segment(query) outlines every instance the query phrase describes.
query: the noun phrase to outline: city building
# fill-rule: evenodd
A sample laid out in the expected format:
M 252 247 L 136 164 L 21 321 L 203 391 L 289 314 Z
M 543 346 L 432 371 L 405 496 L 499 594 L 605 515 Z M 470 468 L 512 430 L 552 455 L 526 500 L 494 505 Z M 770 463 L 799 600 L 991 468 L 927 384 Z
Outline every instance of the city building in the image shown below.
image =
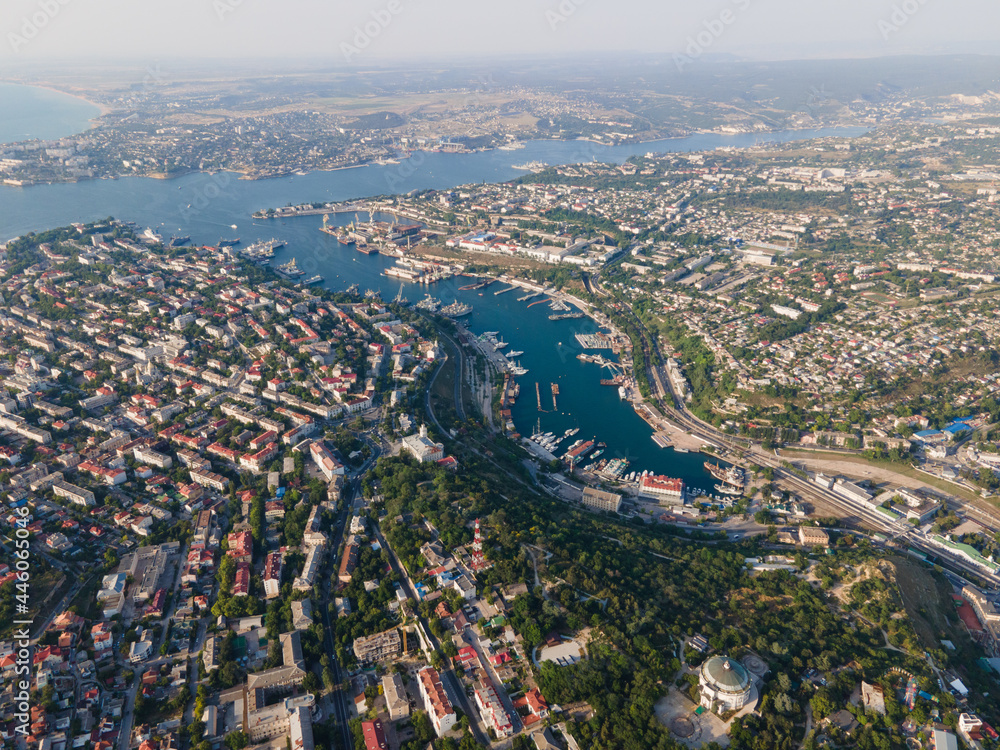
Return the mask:
M 418 672 L 418 686 L 421 697 L 431 723 L 439 737 L 454 727 L 457 722 L 457 716 L 444 688 L 439 675 L 437 671 L 431 667 L 425 667 Z
M 616 493 L 609 492 L 590 487 L 585 487 L 582 496 L 582 503 L 587 506 L 600 510 L 619 513 L 622 501 L 622 496 Z
M 402 641 L 397 627 L 391 629 L 369 636 L 357 638 L 353 641 L 352 649 L 358 662 L 365 665 L 372 664 L 396 657 L 402 652 Z
M 965 585 L 962 590 L 962 596 L 971 606 L 977 618 L 983 629 L 982 644 L 987 652 L 994 657 L 1000 655 L 1000 611 L 989 597 L 978 589 L 971 585 Z
M 861 700 L 866 712 L 870 711 L 885 716 L 886 712 L 884 692 L 880 685 L 872 685 L 862 680 L 861 687 Z
M 342 475 L 345 473 L 345 467 L 336 458 L 327 446 L 324 440 L 316 440 L 309 447 L 313 461 L 323 474 L 327 481 L 333 481 L 335 476 Z
M 290 719 L 290 724 L 289 737 L 291 744 L 291 750 L 314 750 L 314 744 L 312 728 L 312 720 L 310 711 L 302 707 L 299 707 L 294 710 Z
M 705 661 L 700 670 L 699 684 L 701 691 L 701 705 L 711 710 L 718 710 L 723 713 L 740 709 L 748 703 L 752 690 L 752 682 L 749 674 L 742 664 L 733 659 L 722 656 L 714 656 Z
M 949 731 L 934 728 L 932 735 L 932 746 L 934 750 L 960 750 L 960 746 L 957 737 Z
M 403 438 L 401 442 L 401 448 L 414 456 L 419 463 L 430 462 L 435 462 L 444 458 L 444 448 L 443 444 L 433 442 L 428 436 L 426 425 L 422 425 L 418 434 L 408 436 Z
M 684 481 L 677 479 L 655 475 L 644 475 L 640 481 L 640 492 L 647 496 L 657 498 L 661 504 L 683 504 L 684 488 Z
M 493 730 L 497 737 L 507 737 L 513 734 L 513 725 L 511 719 L 502 702 L 496 689 L 485 672 L 481 672 L 479 678 L 474 685 L 474 694 L 476 705 L 485 724 Z
M 362 722 L 362 729 L 366 750 L 389 750 L 381 720 L 376 719 L 373 721 L 368 721 Z
M 410 715 L 409 700 L 401 677 L 396 671 L 383 676 L 382 681 L 383 691 L 390 719 L 394 721 L 406 718 Z
M 265 594 L 266 598 L 270 599 L 278 596 L 280 593 L 282 570 L 282 556 L 280 551 L 273 551 L 268 554 L 265 560 L 263 579 Z
M 827 547 L 829 544 L 829 534 L 821 528 L 806 526 L 798 526 L 798 537 L 801 545 L 810 547 L 817 546 Z
M 298 591 L 307 591 L 312 588 L 317 579 L 325 551 L 325 545 L 309 546 L 302 572 L 293 582 L 293 590 Z

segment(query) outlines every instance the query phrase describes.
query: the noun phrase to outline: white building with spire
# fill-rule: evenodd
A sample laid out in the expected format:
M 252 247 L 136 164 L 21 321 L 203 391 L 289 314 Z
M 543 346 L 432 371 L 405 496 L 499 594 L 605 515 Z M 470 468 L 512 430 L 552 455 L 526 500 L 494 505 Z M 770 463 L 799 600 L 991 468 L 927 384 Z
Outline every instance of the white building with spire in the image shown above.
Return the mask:
M 440 461 L 444 458 L 444 448 L 443 444 L 433 442 L 428 436 L 426 425 L 422 425 L 420 429 L 419 434 L 407 436 L 402 439 L 402 449 L 412 454 L 420 463 Z

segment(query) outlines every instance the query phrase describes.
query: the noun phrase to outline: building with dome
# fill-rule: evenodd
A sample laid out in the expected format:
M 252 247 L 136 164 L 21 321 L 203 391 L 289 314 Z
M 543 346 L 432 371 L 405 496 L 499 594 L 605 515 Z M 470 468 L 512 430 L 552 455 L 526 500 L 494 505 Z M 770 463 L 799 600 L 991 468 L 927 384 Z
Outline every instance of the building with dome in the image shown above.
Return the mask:
M 713 656 L 702 665 L 700 672 L 701 705 L 711 710 L 717 710 L 721 713 L 742 709 L 750 700 L 752 689 L 752 678 L 744 666 L 734 659 L 723 656 Z

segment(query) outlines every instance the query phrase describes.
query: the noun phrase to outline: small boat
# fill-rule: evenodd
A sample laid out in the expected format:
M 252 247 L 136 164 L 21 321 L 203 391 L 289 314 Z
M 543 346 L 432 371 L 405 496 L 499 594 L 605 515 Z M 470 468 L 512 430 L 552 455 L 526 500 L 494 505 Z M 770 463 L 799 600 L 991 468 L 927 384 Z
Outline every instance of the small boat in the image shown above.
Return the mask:
M 723 483 L 714 485 L 716 491 L 726 495 L 743 495 L 743 489 L 739 487 L 735 487 L 731 485 Z

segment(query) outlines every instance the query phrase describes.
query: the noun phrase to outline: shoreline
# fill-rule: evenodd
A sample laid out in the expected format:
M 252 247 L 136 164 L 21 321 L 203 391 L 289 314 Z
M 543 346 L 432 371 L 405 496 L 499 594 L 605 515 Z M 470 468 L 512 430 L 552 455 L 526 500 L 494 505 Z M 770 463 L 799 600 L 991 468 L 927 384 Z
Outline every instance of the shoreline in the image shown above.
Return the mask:
M 240 175 L 237 179 L 247 181 L 258 181 L 333 172 L 378 166 L 385 167 L 397 166 L 392 162 L 381 163 L 376 159 L 355 164 L 328 168 L 311 169 L 300 175 L 296 172 L 257 176 L 250 176 L 248 171 L 229 168 L 214 170 L 191 169 L 177 175 L 121 174 L 98 177 L 21 185 L 5 185 L 9 187 L 29 187 L 39 184 L 69 184 L 94 180 L 141 178 L 167 180 L 194 174 L 215 174 L 225 172 Z M 532 139 L 526 143 L 591 143 L 606 149 L 622 148 L 630 145 L 642 146 L 669 141 L 678 141 L 703 135 L 711 135 L 721 137 L 736 137 L 750 135 L 776 135 L 824 130 L 849 129 L 863 131 L 852 135 L 816 135 L 812 138 L 844 137 L 849 139 L 860 137 L 872 129 L 864 126 L 852 125 L 833 125 L 819 128 L 767 131 L 750 131 L 743 133 L 723 133 L 716 130 L 694 130 L 683 135 L 669 136 L 647 141 L 627 142 L 619 144 L 608 144 L 588 138 L 566 139 Z M 100 119 L 114 110 L 107 106 L 48 84 L 30 84 L 0 79 L 0 83 L 45 89 L 63 95 L 72 97 L 98 108 L 101 112 L 98 116 L 89 120 L 88 130 L 98 127 Z M 720 147 L 729 148 L 751 148 L 770 143 L 783 143 L 792 141 L 765 141 L 760 144 L 741 146 L 717 146 L 691 150 L 690 153 L 704 153 Z M 499 146 L 475 151 L 450 154 L 456 156 L 466 156 L 473 153 L 486 153 L 500 151 Z M 448 153 L 419 149 L 408 153 Z M 520 175 L 502 181 L 498 184 L 518 179 Z M 376 196 L 359 196 L 356 200 L 362 200 Z M 556 166 L 576 163 L 568 162 Z M 803 137 L 802 141 L 812 140 Z M 70 137 L 78 133 L 62 137 Z
M 630 389 L 629 403 L 637 415 L 652 429 L 652 436 L 672 430 L 677 434 L 668 447 L 673 451 L 677 447 L 685 448 L 688 452 L 701 453 L 705 446 L 705 441 L 688 436 L 682 428 L 661 415 L 654 414 L 652 408 L 637 389 Z M 491 278 L 495 282 L 504 283 L 531 291 L 537 291 L 553 299 L 559 299 L 576 307 L 599 328 L 609 330 L 614 337 L 628 338 L 609 321 L 599 319 L 592 304 L 570 293 L 559 290 L 546 291 L 547 287 L 540 285 L 535 282 L 505 275 L 476 274 L 476 278 Z M 627 367 L 622 365 L 625 374 L 635 382 L 635 369 L 634 358 L 630 358 L 630 363 Z M 687 439 L 681 438 L 683 434 Z
M 113 111 L 111 107 L 102 103 L 98 102 L 76 93 L 60 88 L 53 84 L 47 83 L 26 83 L 22 81 L 18 81 L 6 79 L 0 79 L 0 83 L 25 87 L 42 89 L 65 96 L 67 96 L 88 104 L 98 109 L 99 113 L 96 117 L 90 118 L 88 122 L 92 123 L 89 129 L 96 127 L 96 121 Z M 69 135 L 78 135 L 75 133 Z

